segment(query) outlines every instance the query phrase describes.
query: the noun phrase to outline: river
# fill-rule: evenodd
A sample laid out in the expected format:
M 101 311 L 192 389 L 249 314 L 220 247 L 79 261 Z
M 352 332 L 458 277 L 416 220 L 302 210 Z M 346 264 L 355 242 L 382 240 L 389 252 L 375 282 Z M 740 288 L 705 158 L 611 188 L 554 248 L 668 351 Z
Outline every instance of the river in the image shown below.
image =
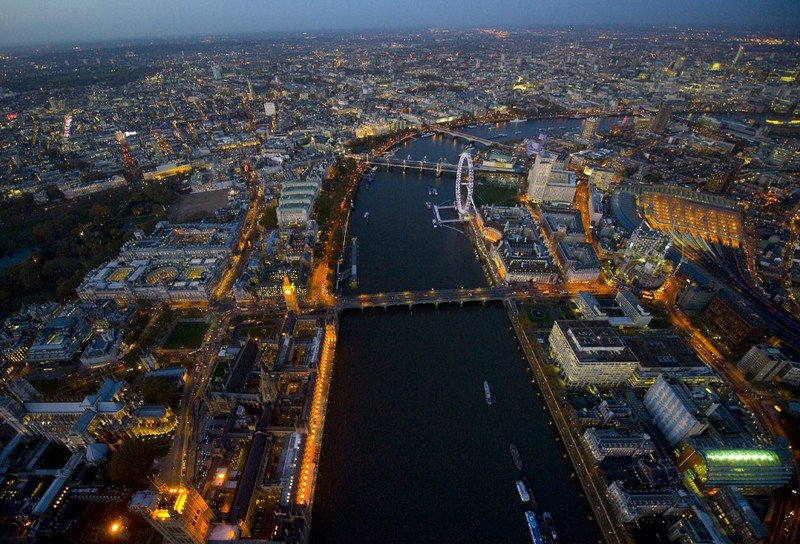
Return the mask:
M 529 478 L 541 511 L 551 511 L 563 542 L 586 544 L 601 538 L 562 448 L 501 304 L 423 308 L 343 314 L 341 321 L 315 496 L 311 540 L 313 544 L 440 542 L 530 542 L 522 505 L 514 481 L 524 475 Z M 425 201 L 453 201 L 453 178 L 382 170 L 370 185 L 359 188 L 348 235 L 358 237 L 358 292 L 371 292 L 483 286 L 487 283 L 474 250 L 467 236 L 447 227 L 433 228 Z M 436 136 L 400 145 L 396 156 L 454 161 L 465 145 L 452 139 Z M 549 126 L 577 129 L 581 120 L 554 119 L 471 129 L 484 137 L 500 131 L 512 138 L 534 136 Z M 513 441 L 518 447 L 525 465 L 523 472 L 514 468 L 508 447 Z M 485 405 L 482 381 L 492 382 L 498 402 L 492 406 Z M 431 187 L 438 188 L 439 197 L 427 195 Z

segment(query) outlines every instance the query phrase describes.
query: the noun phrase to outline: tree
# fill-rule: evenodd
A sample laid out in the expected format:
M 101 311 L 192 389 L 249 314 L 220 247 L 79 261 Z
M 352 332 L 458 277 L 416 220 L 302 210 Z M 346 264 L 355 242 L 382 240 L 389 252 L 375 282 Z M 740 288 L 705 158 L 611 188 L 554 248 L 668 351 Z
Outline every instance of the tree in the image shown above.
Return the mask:
M 100 204 L 93 204 L 89 210 L 89 215 L 92 220 L 95 224 L 101 224 L 110 218 L 112 213 L 110 207 Z
M 149 469 L 151 464 L 150 451 L 142 440 L 136 439 L 131 439 L 124 442 L 112 455 L 109 463 L 108 470 L 110 479 L 114 481 L 129 481 L 141 479 Z
M 157 378 L 145 379 L 139 389 L 145 400 L 149 404 L 167 406 L 176 395 L 177 390 L 174 384 L 169 380 Z

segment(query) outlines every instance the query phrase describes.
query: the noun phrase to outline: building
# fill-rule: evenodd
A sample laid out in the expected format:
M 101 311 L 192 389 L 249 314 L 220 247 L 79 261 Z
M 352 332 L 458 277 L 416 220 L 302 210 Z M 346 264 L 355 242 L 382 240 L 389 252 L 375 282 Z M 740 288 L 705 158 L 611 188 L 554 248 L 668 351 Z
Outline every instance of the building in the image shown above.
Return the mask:
M 85 397 L 82 401 L 70 402 L 49 402 L 37 401 L 19 402 L 9 397 L 0 397 L 0 416 L 21 434 L 41 436 L 49 440 L 63 445 L 73 451 L 81 450 L 98 440 L 103 441 L 106 436 L 118 436 L 125 432 L 123 424 L 130 414 L 126 402 L 121 398 L 124 382 L 107 378 L 96 393 Z
M 584 119 L 582 123 L 582 128 L 581 137 L 585 140 L 592 140 L 596 135 L 600 120 L 596 117 L 589 117 Z
M 644 395 L 643 403 L 659 428 L 669 443 L 674 446 L 686 438 L 698 435 L 706 429 L 707 423 L 696 402 L 692 398 L 689 390 L 680 382 L 660 376 Z
M 660 376 L 679 380 L 685 384 L 695 384 L 704 386 L 719 379 L 714 371 L 699 359 L 695 352 L 680 335 L 660 332 L 650 332 L 637 334 L 626 334 L 623 340 L 639 361 L 639 365 L 629 383 L 635 387 L 651 387 Z
M 544 152 L 540 152 L 536 157 L 533 165 L 528 174 L 528 188 L 527 192 L 529 197 L 532 202 L 540 202 L 544 200 L 545 193 L 550 176 L 557 158 L 554 154 Z
M 102 367 L 114 361 L 119 353 L 119 349 L 122 339 L 122 335 L 119 329 L 113 329 L 106 331 L 96 333 L 87 347 L 85 348 L 80 357 L 81 364 L 86 368 L 91 370 Z
M 623 314 L 630 320 L 631 326 L 639 328 L 646 328 L 652 319 L 652 315 L 642 307 L 639 298 L 628 289 L 623 287 L 618 290 L 615 301 L 622 310 Z
M 554 324 L 549 337 L 551 354 L 560 366 L 569 385 L 582 386 L 594 385 L 601 386 L 612 386 L 621 384 L 629 379 L 638 365 L 638 361 L 619 336 L 614 328 L 605 321 L 599 320 L 558 320 Z
M 564 272 L 565 279 L 569 281 L 586 282 L 595 281 L 599 278 L 602 271 L 600 261 L 592 244 L 584 242 L 573 243 L 565 242 L 559 242 L 556 247 L 556 251 L 559 261 Z
M 37 334 L 25 357 L 27 362 L 68 362 L 73 358 L 92 335 L 92 331 L 88 321 L 79 315 L 62 314 L 48 321 Z
M 510 241 L 505 239 L 490 248 L 490 257 L 496 266 L 500 277 L 505 281 L 510 283 L 534 281 L 544 283 L 555 283 L 559 277 L 558 269 L 554 264 L 545 244 L 539 240 Z
M 622 288 L 615 298 L 605 297 L 598 298 L 588 291 L 580 291 L 574 300 L 578 309 L 586 319 L 600 319 L 608 321 L 612 325 L 618 327 L 634 327 L 643 328 L 647 326 L 652 316 L 639 305 L 636 298 L 636 306 L 624 299 L 624 306 L 619 299 L 623 290 Z
M 578 243 L 586 241 L 586 235 L 580 211 L 576 209 L 560 206 L 547 206 L 541 205 L 540 210 L 541 226 L 546 237 L 554 244 L 564 241 L 571 243 Z
M 787 365 L 791 365 L 793 361 L 784 355 L 779 349 L 768 344 L 761 343 L 755 345 L 747 351 L 738 364 L 739 368 L 749 377 L 755 381 L 769 381 L 781 373 L 781 372 Z
M 612 183 L 614 183 L 616 179 L 616 173 L 614 170 L 597 167 L 592 169 L 589 179 L 590 185 L 601 191 L 608 192 Z
M 621 481 L 614 481 L 607 489 L 609 502 L 618 519 L 623 523 L 631 523 L 644 516 L 661 515 L 671 515 L 678 514 L 688 509 L 689 503 L 684 492 L 680 491 L 674 487 L 669 487 L 662 489 L 651 489 L 641 490 L 627 489 Z
M 573 202 L 577 188 L 577 178 L 574 172 L 561 169 L 553 168 L 547 181 L 543 195 L 541 200 L 545 202 L 570 204 Z
M 681 445 L 676 465 L 681 472 L 687 472 L 701 491 L 728 485 L 737 486 L 744 492 L 757 494 L 783 486 L 793 478 L 794 470 L 791 453 L 787 439 L 780 437 L 746 438 L 718 438 L 695 437 L 686 439 Z
M 158 222 L 154 231 L 149 236 L 140 230 L 134 231 L 134 237 L 123 245 L 120 251 L 120 258 L 132 260 L 137 259 L 182 259 L 228 257 L 232 254 L 241 230 L 241 221 L 226 223 L 187 223 L 174 225 L 166 221 Z
M 192 486 L 171 488 L 160 482 L 155 490 L 141 491 L 134 494 L 128 506 L 129 511 L 140 515 L 155 529 L 161 534 L 168 544 L 204 544 L 213 516 L 212 511 L 197 491 Z
M 795 387 L 800 387 L 800 362 L 794 361 L 790 361 L 776 374 L 782 383 Z
M 717 492 L 709 497 L 709 505 L 719 521 L 723 526 L 728 534 L 732 536 L 735 542 L 743 544 L 755 544 L 762 541 L 767 535 L 767 531 L 757 514 L 739 490 L 733 486 L 722 486 Z
M 188 302 L 207 302 L 224 269 L 227 260 L 219 257 L 176 260 L 155 258 L 111 261 L 88 273 L 76 291 L 82 301 L 95 303 L 100 300 L 113 300 L 130 302 L 139 301 L 151 301 L 181 303 Z
M 671 119 L 672 113 L 672 108 L 670 104 L 666 103 L 662 103 L 656 115 L 653 119 L 650 129 L 651 132 L 658 134 L 663 134 L 667 127 Z
M 667 233 L 677 240 L 692 247 L 704 249 L 706 243 L 711 242 L 738 247 L 743 237 L 742 213 L 735 200 L 675 185 L 645 186 L 635 186 L 627 185 L 621 190 L 637 195 L 639 205 L 644 212 L 646 221 L 651 228 Z
M 743 349 L 748 348 L 761 340 L 769 333 L 769 329 L 761 317 L 754 311 L 749 308 L 745 302 L 734 297 L 726 291 L 720 291 L 715 296 L 704 313 L 703 318 L 707 326 L 715 333 L 730 347 L 734 349 Z
M 584 432 L 583 437 L 586 447 L 597 463 L 608 457 L 637 457 L 655 452 L 655 447 L 648 434 L 633 432 L 624 432 L 614 428 L 600 428 L 590 427 Z

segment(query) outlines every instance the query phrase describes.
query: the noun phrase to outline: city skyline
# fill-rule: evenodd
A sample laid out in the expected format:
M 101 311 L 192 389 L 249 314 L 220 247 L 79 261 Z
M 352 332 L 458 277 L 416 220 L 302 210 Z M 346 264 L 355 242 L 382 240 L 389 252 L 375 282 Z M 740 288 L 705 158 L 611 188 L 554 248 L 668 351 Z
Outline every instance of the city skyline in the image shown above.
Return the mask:
M 406 9 L 398 9 L 398 4 L 352 0 L 341 3 L 310 0 L 289 3 L 240 0 L 233 2 L 175 0 L 168 2 L 144 0 L 119 8 L 98 0 L 73 0 L 54 4 L 3 2 L 3 17 L 0 21 L 0 46 L 86 43 L 98 41 L 188 37 L 200 35 L 232 35 L 283 32 L 402 30 L 436 28 L 470 28 L 490 26 L 521 28 L 598 25 L 627 27 L 670 26 L 701 28 L 776 28 L 794 30 L 800 18 L 800 4 L 791 0 L 768 0 L 756 3 L 743 0 L 713 0 L 702 3 L 686 0 L 667 3 L 656 0 L 595 2 L 588 0 L 542 1 L 533 5 L 523 0 L 507 0 L 492 11 L 476 0 L 423 2 L 415 1 L 405 4 Z

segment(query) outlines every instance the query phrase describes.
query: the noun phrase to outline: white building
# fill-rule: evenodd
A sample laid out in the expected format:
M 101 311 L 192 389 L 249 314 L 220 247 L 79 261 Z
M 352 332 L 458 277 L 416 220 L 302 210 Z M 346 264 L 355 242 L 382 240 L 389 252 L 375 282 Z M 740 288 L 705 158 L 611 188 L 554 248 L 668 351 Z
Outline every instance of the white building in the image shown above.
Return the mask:
M 556 160 L 556 156 L 545 152 L 542 152 L 537 155 L 533 165 L 529 171 L 528 176 L 528 196 L 532 202 L 541 202 L 544 198 L 545 192 L 550 175 Z
M 707 423 L 689 392 L 680 382 L 670 382 L 661 375 L 645 394 L 643 401 L 645 406 L 657 425 L 671 445 L 675 445 L 686 438 L 698 435 L 706 429 Z
M 614 386 L 625 382 L 631 377 L 638 366 L 638 361 L 631 351 L 624 343 L 614 328 L 605 321 L 597 320 L 558 320 L 554 324 L 549 337 L 551 354 L 561 368 L 569 385 L 586 386 L 590 385 L 605 386 Z

